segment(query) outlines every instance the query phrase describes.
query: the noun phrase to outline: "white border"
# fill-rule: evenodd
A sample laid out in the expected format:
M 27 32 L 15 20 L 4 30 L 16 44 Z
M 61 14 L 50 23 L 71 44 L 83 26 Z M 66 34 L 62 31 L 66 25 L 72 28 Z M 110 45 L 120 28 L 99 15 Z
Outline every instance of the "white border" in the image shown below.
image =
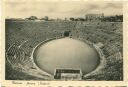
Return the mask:
M 5 32 L 4 19 L 4 3 L 0 3 L 2 5 L 0 5 L 2 9 L 0 10 L 2 10 L 0 15 L 2 20 L 0 20 L 1 24 L 0 29 L 1 27 L 0 32 L 1 37 L 0 35 L 1 46 L 0 44 L 1 48 L 1 59 L 0 63 L 2 68 L 1 77 L 2 77 L 1 82 L 2 80 L 2 86 L 9 87 L 36 87 L 36 86 L 39 87 L 59 87 L 57 86 L 67 87 L 71 86 L 73 87 L 77 87 L 82 86 L 80 87 L 91 86 L 98 86 L 96 87 L 102 86 L 100 87 L 108 86 L 112 87 L 117 86 L 124 86 L 128 85 L 128 74 L 127 76 L 128 68 L 128 57 L 127 59 L 128 55 L 128 39 L 127 41 L 128 35 L 128 18 L 127 20 L 128 16 L 128 4 L 127 0 L 122 0 L 124 1 L 123 14 L 124 18 L 123 31 L 123 53 L 124 69 L 124 81 L 17 81 L 15 82 L 21 83 L 23 84 L 11 84 L 14 82 L 10 80 L 4 80 L 5 74 L 5 58 L 4 60 L 5 56 L 5 38 L 4 40 L 5 36 L 5 33 L 2 32 Z M 35 85 L 26 85 L 27 82 L 35 83 Z M 74 1 L 90 1 L 88 0 L 71 0 Z M 106 1 L 122 1 L 120 0 L 103 0 Z M 60 1 L 58 0 L 51 0 L 52 1 Z M 60 0 L 62 1 L 69 1 L 67 0 Z M 43 83 L 39 85 L 38 83 Z M 94 1 L 98 1 L 96 0 L 91 0 Z M 47 0 L 47 1 L 51 1 L 49 0 Z M 36 0 L 39 1 L 41 0 Z M 4 1 L 6 0 L 2 0 Z M 14 0 L 10 0 L 12 1 Z

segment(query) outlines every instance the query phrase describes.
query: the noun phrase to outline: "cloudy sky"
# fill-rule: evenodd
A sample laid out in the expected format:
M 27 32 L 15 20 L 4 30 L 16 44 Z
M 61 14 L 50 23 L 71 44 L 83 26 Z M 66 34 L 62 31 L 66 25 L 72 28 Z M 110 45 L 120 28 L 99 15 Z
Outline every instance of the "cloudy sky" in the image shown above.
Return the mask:
M 105 13 L 103 14 L 107 15 L 122 14 L 122 3 L 118 2 L 96 2 L 92 1 L 94 2 L 76 1 L 73 2 L 69 1 L 64 1 L 66 2 L 62 1 L 50 2 L 33 0 L 29 1 L 31 0 L 21 1 L 20 0 L 12 1 L 6 0 L 5 3 L 5 13 L 6 17 L 13 18 L 24 18 L 34 15 L 32 16 L 36 16 L 40 18 L 45 16 L 49 16 L 51 18 L 62 18 L 69 17 L 67 18 L 72 17 L 84 17 L 85 14 L 92 13 Z

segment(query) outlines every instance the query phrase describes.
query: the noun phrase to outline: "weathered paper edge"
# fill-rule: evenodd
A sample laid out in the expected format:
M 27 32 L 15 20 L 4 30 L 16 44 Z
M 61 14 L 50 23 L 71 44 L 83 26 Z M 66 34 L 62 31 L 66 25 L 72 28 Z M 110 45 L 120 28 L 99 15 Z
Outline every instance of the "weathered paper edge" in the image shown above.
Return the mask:
M 128 61 L 128 3 L 127 1 L 123 1 L 123 14 L 124 19 L 123 26 L 123 59 L 124 67 L 123 65 L 124 73 L 124 81 L 18 81 L 16 82 L 20 82 L 24 84 L 20 85 L 20 84 L 18 85 L 14 84 L 13 85 L 11 80 L 4 80 L 5 74 L 5 47 L 4 49 L 5 45 L 5 26 L 4 26 L 5 24 L 4 17 L 5 19 L 4 14 L 4 1 L 6 0 L 2 0 L 0 4 L 1 8 L 0 10 L 1 12 L 0 18 L 1 16 L 0 25 L 0 36 L 1 34 L 0 39 L 1 43 L 0 44 L 0 63 L 1 69 L 0 67 L 1 76 L 0 74 L 1 83 L 3 87 L 56 87 L 60 86 L 63 87 L 67 87 L 71 86 L 73 87 L 77 87 L 82 86 L 80 87 L 93 86 L 102 86 L 100 87 L 109 86 L 128 86 L 128 74 L 127 76 L 128 68 L 128 63 L 127 65 Z M 37 83 L 36 85 L 26 85 L 27 82 L 30 82 Z M 38 86 L 38 82 L 41 82 L 45 84 L 46 82 L 46 85 L 39 85 Z M 123 0 L 103 0 L 106 1 L 121 1 Z M 71 0 L 74 1 L 90 1 L 88 0 Z M 61 1 L 59 0 L 51 0 L 52 1 Z M 95 1 L 102 1 L 100 0 L 92 0 Z M 60 0 L 62 1 L 67 1 L 69 0 Z M 47 1 L 51 1 L 49 0 L 47 0 Z M 38 1 L 40 0 L 36 0 Z

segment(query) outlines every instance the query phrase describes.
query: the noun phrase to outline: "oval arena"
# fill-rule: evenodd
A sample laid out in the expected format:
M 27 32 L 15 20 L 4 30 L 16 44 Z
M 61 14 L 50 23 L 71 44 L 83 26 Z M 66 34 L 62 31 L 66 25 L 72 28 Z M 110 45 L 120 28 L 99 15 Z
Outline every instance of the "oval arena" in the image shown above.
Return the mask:
M 67 69 L 65 68 L 76 69 L 81 69 L 83 74 L 85 75 L 86 74 L 92 71 L 96 68 L 99 63 L 100 58 L 99 57 L 98 53 L 96 51 L 93 47 L 91 47 L 84 42 L 80 41 L 81 40 L 77 40 L 67 37 L 65 37 L 63 38 L 50 41 L 46 42 L 48 43 L 43 43 L 38 46 L 35 50 L 33 55 L 33 59 L 34 59 L 36 64 L 43 70 L 46 71 L 51 74 L 54 75 L 54 72 L 56 68 L 62 68 Z
M 85 22 L 65 21 L 61 22 L 49 21 L 6 21 L 6 49 L 6 74 L 8 74 L 9 75 L 5 78 L 7 79 L 34 80 L 54 80 L 54 76 L 55 70 L 59 68 L 64 69 L 80 69 L 82 73 L 82 80 L 120 80 L 123 78 L 118 74 L 122 74 L 121 70 L 117 69 L 119 68 L 121 69 L 122 53 L 122 46 L 123 46 L 121 42 L 122 40 L 121 34 L 122 23 L 120 22 Z M 68 36 L 64 36 L 64 31 L 70 31 L 70 35 Z M 116 29 L 116 31 L 120 31 L 121 32 L 110 31 Z

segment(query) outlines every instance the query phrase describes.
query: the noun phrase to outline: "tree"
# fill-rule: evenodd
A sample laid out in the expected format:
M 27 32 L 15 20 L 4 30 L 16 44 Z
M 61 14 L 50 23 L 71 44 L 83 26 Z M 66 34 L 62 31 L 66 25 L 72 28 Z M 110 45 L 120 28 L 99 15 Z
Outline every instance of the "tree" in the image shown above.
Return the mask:
M 71 17 L 70 20 L 72 21 L 76 20 L 75 19 Z
M 77 18 L 79 22 L 80 21 L 84 21 L 84 18 Z
M 44 18 L 45 21 L 48 21 L 49 19 L 48 15 L 47 17 L 46 15 Z
M 39 19 L 35 16 L 30 16 L 30 17 L 26 19 L 30 20 L 34 20 Z

